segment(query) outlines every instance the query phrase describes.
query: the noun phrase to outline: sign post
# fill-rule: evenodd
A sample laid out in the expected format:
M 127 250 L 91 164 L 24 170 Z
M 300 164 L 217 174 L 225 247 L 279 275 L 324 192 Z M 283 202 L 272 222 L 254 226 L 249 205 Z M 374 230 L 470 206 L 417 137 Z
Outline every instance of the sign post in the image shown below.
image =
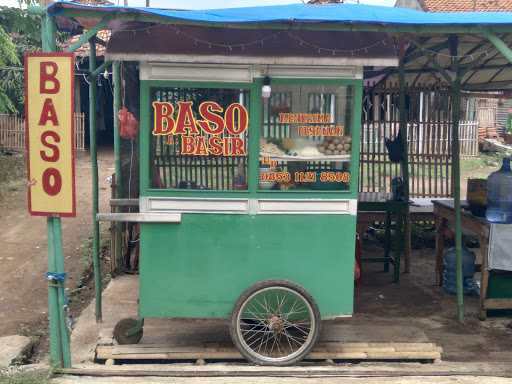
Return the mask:
M 28 173 L 28 201 L 30 215 L 47 217 L 48 237 L 48 269 L 47 278 L 49 286 L 48 297 L 49 306 L 50 354 L 51 366 L 69 368 L 71 363 L 66 311 L 64 259 L 62 248 L 62 240 L 61 217 L 72 217 L 76 215 L 75 197 L 73 104 L 74 88 L 74 56 L 70 53 L 47 52 L 55 50 L 55 26 L 51 17 L 44 15 L 42 37 L 44 53 L 30 53 L 25 56 L 25 88 L 26 142 Z

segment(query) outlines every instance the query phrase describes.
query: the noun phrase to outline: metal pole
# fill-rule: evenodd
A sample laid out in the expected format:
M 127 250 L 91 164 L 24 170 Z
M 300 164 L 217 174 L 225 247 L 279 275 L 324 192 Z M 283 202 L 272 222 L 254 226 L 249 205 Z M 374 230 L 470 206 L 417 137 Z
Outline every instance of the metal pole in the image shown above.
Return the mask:
M 121 198 L 123 194 L 122 191 L 121 160 L 120 154 L 121 150 L 121 144 L 119 130 L 119 122 L 118 113 L 121 107 L 121 82 L 120 61 L 114 62 L 112 67 L 113 85 L 114 92 L 113 97 L 113 119 L 114 141 L 115 176 L 116 184 L 116 198 Z
M 113 120 L 114 142 L 115 175 L 115 183 L 114 187 L 115 193 L 115 198 L 122 198 L 123 194 L 122 187 L 121 162 L 121 142 L 120 138 L 118 113 L 121 107 L 121 66 L 119 61 L 115 61 L 112 66 L 113 90 Z M 122 224 L 118 222 L 113 223 L 114 236 L 111 248 L 115 262 L 116 270 L 122 265 L 122 241 L 121 234 Z M 118 212 L 118 207 L 114 208 L 115 212 Z
M 99 207 L 98 176 L 97 150 L 96 127 L 96 98 L 97 92 L 96 77 L 89 79 L 89 134 L 92 180 L 92 209 L 93 231 L 92 256 L 94 274 L 95 288 L 95 308 L 96 322 L 102 322 L 102 285 L 101 268 L 99 256 L 100 238 L 99 223 L 97 219 L 97 215 Z M 89 41 L 90 48 L 89 59 L 89 72 L 92 73 L 96 68 L 96 52 L 95 35 Z
M 64 281 L 58 283 L 53 279 L 48 279 L 49 284 L 48 293 L 49 321 L 50 345 L 50 363 L 52 367 L 62 367 L 66 368 L 71 367 L 71 362 L 69 342 L 69 335 L 66 326 L 66 319 L 64 311 Z M 47 218 L 48 249 L 48 271 L 50 274 L 59 273 L 64 273 L 64 259 L 62 250 L 61 221 L 60 217 L 53 216 Z M 42 47 L 43 51 L 48 52 L 56 51 L 56 27 L 54 19 L 45 12 L 42 18 L 42 27 L 41 31 Z
M 452 119 L 452 172 L 454 187 L 455 232 L 456 266 L 457 317 L 460 323 L 464 322 L 463 276 L 462 253 L 462 239 L 461 216 L 460 185 L 460 155 L 459 132 L 460 110 L 460 97 L 461 79 L 459 70 L 457 54 L 458 50 L 458 37 L 455 35 L 450 35 L 449 39 L 450 51 L 452 58 L 452 71 L 456 75 L 451 85 Z
M 404 244 L 403 248 L 404 254 L 404 264 L 406 273 L 410 273 L 410 224 L 409 207 L 408 203 L 409 199 L 409 179 L 408 156 L 408 130 L 407 123 L 406 96 L 405 71 L 405 42 L 400 38 L 399 76 L 399 128 L 401 133 L 402 157 L 402 174 L 404 186 L 404 198 L 407 203 L 404 214 L 403 221 L 404 228 L 403 229 Z M 397 224 L 402 225 L 402 223 Z

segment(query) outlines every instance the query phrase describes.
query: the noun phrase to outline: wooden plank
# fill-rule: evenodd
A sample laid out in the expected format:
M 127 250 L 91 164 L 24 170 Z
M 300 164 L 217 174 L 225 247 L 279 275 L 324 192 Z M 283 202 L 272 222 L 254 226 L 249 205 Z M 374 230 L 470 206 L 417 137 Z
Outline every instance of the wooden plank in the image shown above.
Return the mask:
M 493 298 L 495 299 L 486 299 L 483 304 L 485 309 L 512 309 L 512 299 L 508 298 L 498 299 Z
M 441 358 L 442 349 L 433 343 L 340 343 L 333 342 L 329 343 L 319 343 L 307 357 L 307 359 L 317 360 L 332 359 L 361 360 L 437 360 Z M 96 349 L 96 358 L 102 360 L 110 359 L 119 360 L 192 360 L 198 359 L 237 360 L 242 358 L 238 351 L 230 344 L 208 344 L 187 346 L 183 345 L 176 346 L 149 344 L 127 345 L 98 345 Z
M 107 221 L 130 222 L 150 222 L 173 223 L 181 223 L 181 214 L 177 213 L 97 213 L 97 221 Z
M 348 342 L 346 343 L 334 341 L 318 342 L 313 350 L 322 350 L 327 348 L 341 350 L 339 351 L 386 349 L 397 351 L 440 351 L 436 343 L 426 342 Z M 144 343 L 128 345 L 113 345 L 107 346 L 125 353 L 134 350 L 152 349 L 155 350 L 179 350 L 179 349 L 191 351 L 206 349 L 223 349 L 236 350 L 231 342 L 226 340 L 221 342 L 197 342 L 190 344 L 184 341 L 177 344 L 164 343 L 160 344 L 156 343 Z
M 228 366 L 215 364 L 204 367 L 197 367 L 193 366 L 187 367 L 180 366 L 176 367 L 162 366 L 158 368 L 152 366 L 147 368 L 137 367 L 127 369 L 127 366 L 105 366 L 97 365 L 85 368 L 73 368 L 57 369 L 55 373 L 69 375 L 99 377 L 144 377 L 148 376 L 161 377 L 235 377 L 239 378 L 246 377 L 266 377 L 269 383 L 272 377 L 314 378 L 337 377 L 360 378 L 362 382 L 367 382 L 369 377 L 388 378 L 416 377 L 420 376 L 437 378 L 445 376 L 463 376 L 474 377 L 496 376 L 510 377 L 510 372 L 501 366 L 491 374 L 487 371 L 477 368 L 473 370 L 460 369 L 456 370 L 444 367 L 432 370 L 427 367 L 423 369 L 415 367 L 392 370 L 377 370 L 373 369 L 365 370 L 359 369 L 355 370 L 334 366 L 318 366 L 302 365 L 291 367 L 257 367 L 245 365 L 241 366 L 237 365 Z

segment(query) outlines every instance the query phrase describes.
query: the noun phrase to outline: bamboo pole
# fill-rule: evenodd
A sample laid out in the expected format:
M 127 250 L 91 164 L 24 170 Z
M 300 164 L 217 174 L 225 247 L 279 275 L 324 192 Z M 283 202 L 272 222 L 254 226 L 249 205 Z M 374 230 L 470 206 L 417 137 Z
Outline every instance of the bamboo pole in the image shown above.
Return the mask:
M 66 324 L 64 308 L 65 302 L 64 281 L 57 282 L 57 280 L 48 278 L 49 285 L 48 294 L 49 318 L 50 346 L 50 363 L 52 367 L 71 367 L 71 361 L 69 343 L 69 337 Z M 61 222 L 60 217 L 50 215 L 47 219 L 48 247 L 48 268 L 49 276 L 52 274 L 64 274 L 64 259 L 62 249 Z M 43 51 L 48 52 L 56 51 L 56 26 L 53 18 L 46 13 L 42 19 L 42 45 Z
M 462 239 L 461 216 L 460 185 L 460 154 L 459 131 L 460 109 L 460 97 L 461 79 L 457 57 L 458 47 L 458 37 L 455 35 L 449 35 L 450 53 L 452 57 L 452 70 L 456 75 L 451 84 L 452 120 L 452 174 L 454 186 L 455 234 L 456 266 L 457 317 L 460 323 L 464 322 L 463 272 L 462 257 Z
M 100 240 L 99 222 L 97 220 L 97 216 L 99 204 L 98 177 L 97 147 L 96 132 L 96 101 L 97 91 L 96 78 L 91 76 L 89 87 L 89 134 L 92 180 L 92 209 L 93 231 L 92 257 L 94 274 L 95 288 L 95 315 L 97 324 L 102 321 L 102 291 L 101 268 L 100 260 L 99 256 Z M 93 73 L 96 68 L 96 52 L 95 35 L 88 40 L 90 45 L 89 62 L 89 72 Z
M 49 280 L 48 295 L 49 329 L 50 359 L 50 367 L 64 367 L 62 351 L 60 319 L 60 312 L 58 308 L 59 287 L 53 283 L 52 285 Z M 55 273 L 57 272 L 54 247 L 55 249 L 54 233 L 53 229 L 55 225 L 56 218 L 52 217 L 47 217 L 47 224 L 48 250 L 48 273 Z
M 64 288 L 64 281 L 62 281 L 58 290 L 58 300 L 60 321 L 59 323 L 61 340 L 62 350 L 62 363 L 65 368 L 71 367 L 71 359 L 69 335 L 67 324 L 67 306 Z M 53 225 L 53 240 L 55 244 L 54 250 L 55 254 L 55 267 L 58 273 L 64 274 L 64 259 L 62 247 L 62 229 L 61 225 Z
M 408 135 L 406 102 L 405 65 L 405 42 L 401 38 L 400 43 L 399 72 L 399 123 L 401 135 L 402 152 L 402 174 L 404 186 L 404 198 L 407 203 L 407 206 L 405 210 L 404 224 L 403 231 L 404 243 L 403 247 L 405 272 L 410 273 L 410 222 L 409 207 L 408 203 L 409 199 L 409 182 Z M 402 223 L 398 223 L 398 225 L 402 225 Z

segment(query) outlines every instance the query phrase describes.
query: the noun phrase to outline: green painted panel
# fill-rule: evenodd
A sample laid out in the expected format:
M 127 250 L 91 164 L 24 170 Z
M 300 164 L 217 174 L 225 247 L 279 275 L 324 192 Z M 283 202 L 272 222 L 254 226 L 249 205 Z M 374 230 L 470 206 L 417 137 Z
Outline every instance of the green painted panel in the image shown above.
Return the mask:
M 270 279 L 287 279 L 304 287 L 315 299 L 324 318 L 351 314 L 353 309 L 353 279 L 356 217 L 351 215 L 254 215 L 183 214 L 181 224 L 141 223 L 140 292 L 140 315 L 144 317 L 229 317 L 238 296 L 247 288 L 258 281 Z

